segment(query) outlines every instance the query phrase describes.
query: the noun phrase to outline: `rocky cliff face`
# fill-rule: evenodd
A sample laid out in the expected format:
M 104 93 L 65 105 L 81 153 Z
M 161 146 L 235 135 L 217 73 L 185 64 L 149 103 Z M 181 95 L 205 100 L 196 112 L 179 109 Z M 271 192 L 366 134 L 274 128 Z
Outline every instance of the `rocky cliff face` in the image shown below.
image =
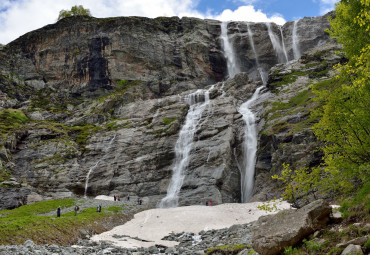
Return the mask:
M 20 204 L 45 198 L 100 194 L 139 197 L 154 205 L 165 196 L 175 161 L 175 145 L 189 109 L 183 98 L 198 89 L 214 84 L 214 88 L 210 91 L 210 102 L 203 112 L 195 133 L 179 201 L 182 206 L 208 200 L 218 203 L 240 201 L 240 167 L 244 129 L 244 122 L 237 108 L 249 98 L 261 83 L 256 61 L 266 72 L 281 60 L 273 46 L 266 24 L 235 22 L 228 23 L 229 38 L 237 54 L 241 73 L 234 78 L 223 81 L 228 74 L 220 38 L 221 30 L 220 21 L 189 18 L 156 18 L 123 17 L 108 19 L 82 18 L 68 18 L 25 35 L 5 46 L 0 52 L 1 65 L 0 86 L 0 124 L 2 128 L 0 146 L 1 181 L 5 191 L 13 195 L 16 188 L 25 190 L 20 198 L 14 197 Z M 313 98 L 308 85 L 313 81 L 328 79 L 330 67 L 341 59 L 332 52 L 339 47 L 333 42 L 324 44 L 329 36 L 322 30 L 329 26 L 325 16 L 301 19 L 297 24 L 300 52 L 322 45 L 315 51 L 307 53 L 299 60 L 276 66 L 270 71 L 269 82 L 252 109 L 258 116 L 259 140 L 255 194 L 254 199 L 264 200 L 278 193 L 268 176 L 281 170 L 282 161 L 298 166 L 315 165 L 321 156 L 313 150 L 317 144 L 308 124 L 308 114 L 311 104 L 303 100 Z M 284 39 L 288 60 L 293 59 L 293 22 L 289 22 L 280 29 L 272 23 L 270 27 L 275 37 Z M 248 25 L 252 31 L 255 51 L 248 36 Z

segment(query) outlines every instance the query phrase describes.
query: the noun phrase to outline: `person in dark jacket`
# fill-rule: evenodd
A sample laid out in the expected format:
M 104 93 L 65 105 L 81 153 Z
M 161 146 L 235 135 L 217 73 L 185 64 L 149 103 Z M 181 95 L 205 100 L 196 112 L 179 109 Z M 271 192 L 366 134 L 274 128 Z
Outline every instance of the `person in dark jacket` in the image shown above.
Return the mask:
M 61 215 L 61 210 L 60 205 L 57 209 L 57 217 L 60 217 Z
M 79 207 L 76 205 L 74 209 L 75 214 L 74 214 L 76 217 L 79 210 Z

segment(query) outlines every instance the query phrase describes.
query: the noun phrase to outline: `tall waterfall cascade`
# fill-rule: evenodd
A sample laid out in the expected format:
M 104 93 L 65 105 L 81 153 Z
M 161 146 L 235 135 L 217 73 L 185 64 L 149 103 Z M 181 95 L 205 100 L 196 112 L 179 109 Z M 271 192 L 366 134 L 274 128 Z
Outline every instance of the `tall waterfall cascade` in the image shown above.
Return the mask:
M 279 63 L 284 63 L 288 61 L 283 38 L 282 39 L 283 44 L 280 44 L 279 38 L 272 32 L 271 25 L 268 21 L 266 24 L 268 31 L 269 36 L 274 50 L 278 58 Z M 282 36 L 282 30 L 280 30 L 281 34 Z
M 112 144 L 116 137 L 116 134 L 115 134 L 110 141 L 108 145 L 103 151 L 105 154 L 102 158 L 98 160 L 94 166 L 90 168 L 86 177 L 85 186 L 84 196 L 86 199 L 87 195 L 87 192 L 89 180 L 90 176 L 98 166 L 100 162 L 106 158 L 107 153 L 111 147 Z
M 227 61 L 227 68 L 229 77 L 232 78 L 238 73 L 240 72 L 240 69 L 238 65 L 237 66 L 236 58 L 232 44 L 229 39 L 227 25 L 228 27 L 228 22 L 222 22 L 221 25 L 221 39 L 223 43 L 223 47 L 224 55 Z
M 246 124 L 245 128 L 243 146 L 242 145 L 243 153 L 243 159 L 241 169 L 241 200 L 244 204 L 249 201 L 253 194 L 254 178 L 256 158 L 257 144 L 257 139 L 256 120 L 254 115 L 250 108 L 253 103 L 255 102 L 259 95 L 260 90 L 265 86 L 260 86 L 262 87 L 257 88 L 252 97 L 247 101 L 241 105 L 238 111 L 243 115 L 243 119 Z
M 208 90 L 204 90 L 200 89 L 193 93 L 186 96 L 185 98 L 185 102 L 190 105 L 186 118 L 185 123 L 181 129 L 179 135 L 179 137 L 175 145 L 175 152 L 176 156 L 175 163 L 174 167 L 172 168 L 173 174 L 169 185 L 167 189 L 167 195 L 160 201 L 159 206 L 161 208 L 166 208 L 177 207 L 179 203 L 179 194 L 185 178 L 184 172 L 188 166 L 190 158 L 190 153 L 193 143 L 194 136 L 198 128 L 199 123 L 201 119 L 203 112 L 210 103 L 210 96 L 209 98 L 210 91 L 214 88 L 213 84 Z
M 258 97 L 260 90 L 265 86 L 260 86 L 262 87 L 257 88 L 252 97 L 248 100 L 242 104 L 238 110 L 242 115 L 245 123 L 244 140 L 242 148 L 243 154 L 242 164 L 239 168 L 241 176 L 241 202 L 246 203 L 252 197 L 253 193 L 254 177 L 256 157 L 257 145 L 257 139 L 256 122 L 254 113 L 250 109 L 251 105 L 255 102 Z M 257 68 L 259 68 L 259 63 L 253 40 L 253 34 L 248 24 L 248 35 L 256 60 Z M 231 60 L 235 59 L 233 51 L 225 48 L 226 46 L 230 47 L 231 46 L 224 43 L 224 54 L 226 58 Z M 237 65 L 231 64 L 227 65 L 229 76 L 233 77 L 229 74 L 235 74 L 239 71 L 231 68 Z M 223 31 L 221 36 L 223 41 L 229 41 L 228 38 L 223 37 L 228 34 Z M 264 76 L 261 72 L 261 78 L 264 84 Z M 226 29 L 225 23 L 221 24 L 225 26 L 221 29 Z
M 293 25 L 292 36 L 292 44 L 294 59 L 297 59 L 301 57 L 301 53 L 299 47 L 299 39 L 297 33 L 297 25 L 299 20 L 295 20 Z

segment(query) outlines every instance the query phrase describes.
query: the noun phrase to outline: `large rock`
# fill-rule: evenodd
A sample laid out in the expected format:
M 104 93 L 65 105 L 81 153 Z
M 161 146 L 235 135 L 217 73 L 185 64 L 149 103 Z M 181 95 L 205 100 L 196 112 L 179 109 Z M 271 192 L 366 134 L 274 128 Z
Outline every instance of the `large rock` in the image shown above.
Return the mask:
M 253 227 L 252 242 L 254 250 L 263 255 L 271 255 L 278 254 L 284 250 L 284 247 L 293 246 L 299 242 L 305 237 L 326 225 L 329 220 L 329 216 L 331 212 L 331 208 L 327 203 L 322 200 L 318 200 L 298 210 L 285 210 L 273 215 L 260 217 Z
M 363 253 L 363 252 L 360 245 L 357 245 L 351 244 L 349 245 L 345 248 L 341 254 L 342 255 L 362 255 Z
M 0 210 L 7 209 L 13 209 L 23 205 L 27 204 L 27 198 L 30 193 L 31 193 L 31 189 L 29 188 L 7 188 L 9 189 L 4 188 L 0 188 Z

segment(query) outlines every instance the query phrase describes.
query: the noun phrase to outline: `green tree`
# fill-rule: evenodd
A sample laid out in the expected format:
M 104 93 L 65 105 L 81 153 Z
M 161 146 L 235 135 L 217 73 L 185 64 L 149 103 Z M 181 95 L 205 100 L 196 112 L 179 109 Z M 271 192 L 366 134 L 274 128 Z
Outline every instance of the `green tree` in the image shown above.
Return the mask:
M 343 44 L 343 50 L 349 63 L 336 65 L 337 75 L 327 88 L 323 89 L 318 85 L 312 87 L 314 92 L 323 106 L 312 113 L 322 118 L 313 128 L 316 135 L 319 139 L 325 142 L 324 153 L 325 171 L 336 189 L 342 192 L 348 192 L 361 187 L 364 183 L 369 182 L 370 152 L 370 40 L 370 0 L 342 0 L 336 4 L 336 17 L 331 20 L 331 27 L 330 34 Z
M 58 21 L 64 18 L 74 16 L 91 16 L 90 10 L 89 9 L 85 9 L 82 5 L 76 5 L 72 7 L 70 11 L 66 10 L 62 10 L 59 12 Z
M 281 176 L 274 176 L 273 178 L 283 181 L 285 188 L 284 198 L 294 202 L 315 193 L 325 196 L 340 195 L 346 197 L 361 190 L 368 190 L 370 178 L 370 0 L 342 0 L 336 4 L 336 17 L 330 20 L 331 26 L 330 35 L 343 45 L 343 51 L 349 62 L 335 66 L 336 75 L 332 80 L 317 83 L 312 86 L 312 90 L 316 94 L 321 106 L 314 110 L 312 114 L 321 120 L 312 127 L 317 138 L 324 142 L 324 163 L 320 168 L 310 169 L 301 169 L 294 171 L 285 166 Z

